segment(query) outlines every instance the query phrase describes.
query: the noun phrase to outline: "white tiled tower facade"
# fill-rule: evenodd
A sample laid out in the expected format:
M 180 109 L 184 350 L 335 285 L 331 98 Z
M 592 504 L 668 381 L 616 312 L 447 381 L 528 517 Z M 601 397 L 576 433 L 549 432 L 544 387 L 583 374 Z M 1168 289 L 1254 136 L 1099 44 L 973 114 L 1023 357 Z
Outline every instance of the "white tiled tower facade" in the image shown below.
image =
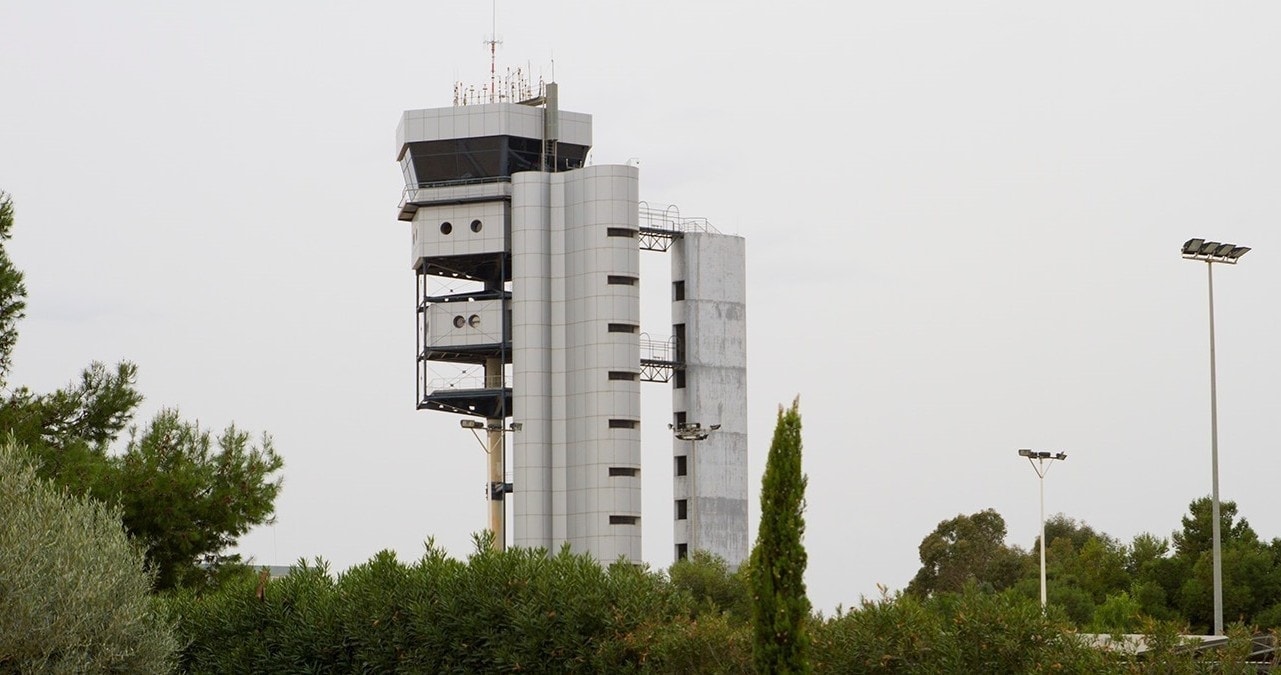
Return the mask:
M 552 548 L 567 541 L 575 552 L 589 552 L 605 562 L 621 556 L 640 561 L 640 545 L 639 250 L 637 246 L 637 169 L 625 166 L 597 166 L 562 173 L 528 172 L 512 176 L 514 405 L 524 429 L 515 437 L 515 545 Z
M 676 476 L 676 493 L 688 507 L 674 516 L 678 556 L 706 547 L 737 566 L 747 553 L 745 310 L 742 239 L 709 232 L 684 232 L 677 228 L 648 231 L 673 251 L 673 279 L 681 279 L 688 296 L 673 303 L 673 323 L 685 322 L 686 337 L 676 351 L 689 359 L 646 360 L 641 353 L 639 256 L 648 236 L 639 222 L 638 170 L 628 165 L 583 166 L 591 143 L 591 117 L 557 110 L 555 84 L 542 97 L 523 103 L 493 103 L 404 112 L 396 134 L 406 186 L 399 219 L 413 223 L 412 264 L 418 276 L 418 407 L 464 415 L 464 426 L 487 431 L 491 456 L 491 522 L 500 543 L 506 541 L 505 503 L 512 502 L 512 543 L 556 551 L 564 543 L 603 562 L 641 559 L 641 507 L 640 382 L 672 380 L 677 415 L 722 425 L 689 458 L 690 475 Z M 511 483 L 504 478 L 507 441 L 512 445 Z M 703 263 L 703 256 L 730 256 L 729 260 Z M 689 448 L 678 440 L 678 456 Z M 657 369 L 667 375 L 646 378 Z

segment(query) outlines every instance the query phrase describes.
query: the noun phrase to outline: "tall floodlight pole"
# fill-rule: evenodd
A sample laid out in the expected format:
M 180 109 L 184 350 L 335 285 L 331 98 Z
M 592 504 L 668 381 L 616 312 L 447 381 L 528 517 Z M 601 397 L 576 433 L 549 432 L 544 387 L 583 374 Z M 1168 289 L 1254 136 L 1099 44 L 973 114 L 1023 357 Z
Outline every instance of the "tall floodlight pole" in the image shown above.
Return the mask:
M 1210 395 L 1212 479 L 1212 539 L 1214 635 L 1223 635 L 1223 616 L 1222 571 L 1217 420 L 1217 381 L 1215 350 L 1213 272 L 1213 263 L 1236 264 L 1241 257 L 1251 249 L 1246 247 L 1194 238 L 1184 243 L 1181 256 L 1186 259 L 1207 262 L 1209 309 Z
M 696 468 L 698 463 L 694 457 L 696 442 L 705 440 L 710 437 L 710 432 L 715 431 L 721 428 L 721 424 L 715 424 L 705 428 L 698 422 L 685 422 L 677 424 L 669 424 L 668 427 L 678 440 L 686 440 L 690 442 L 690 451 L 688 461 L 690 469 L 689 478 L 692 483 L 697 479 Z M 697 533 L 698 515 L 698 504 L 694 503 L 687 506 L 687 515 L 693 526 L 693 530 Z M 698 490 L 693 490 L 690 494 L 698 494 Z M 692 541 L 695 546 L 703 542 Z
M 1043 614 L 1047 603 L 1045 521 L 1044 496 L 1044 479 L 1049 469 L 1046 460 L 1065 460 L 1067 455 L 1063 451 L 1055 454 L 1045 451 L 1035 451 L 1028 449 L 1018 449 L 1018 455 L 1027 458 L 1038 476 L 1040 487 L 1040 600 Z
M 512 484 L 506 480 L 505 459 L 506 454 L 504 433 L 521 431 L 522 423 L 514 422 L 504 429 L 501 419 L 493 419 L 483 422 L 476 420 L 465 419 L 460 421 L 460 427 L 471 430 L 488 456 L 488 472 L 487 493 L 490 504 L 489 511 L 489 530 L 494 534 L 493 549 L 499 551 L 505 550 L 507 537 L 506 528 L 506 495 L 512 492 Z M 486 440 L 481 440 L 479 434 L 480 429 L 487 432 Z

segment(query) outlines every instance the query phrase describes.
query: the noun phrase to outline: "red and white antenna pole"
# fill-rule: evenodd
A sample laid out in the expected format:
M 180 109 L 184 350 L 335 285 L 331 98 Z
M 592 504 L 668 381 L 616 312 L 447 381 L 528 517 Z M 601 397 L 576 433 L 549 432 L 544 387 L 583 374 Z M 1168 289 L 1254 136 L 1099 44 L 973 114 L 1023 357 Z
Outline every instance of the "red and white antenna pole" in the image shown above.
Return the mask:
M 496 35 L 496 0 L 492 4 L 492 24 L 491 28 L 492 32 L 489 39 L 484 42 L 489 45 L 491 53 L 491 81 L 489 101 L 491 103 L 497 102 L 496 77 L 496 46 L 502 43 Z

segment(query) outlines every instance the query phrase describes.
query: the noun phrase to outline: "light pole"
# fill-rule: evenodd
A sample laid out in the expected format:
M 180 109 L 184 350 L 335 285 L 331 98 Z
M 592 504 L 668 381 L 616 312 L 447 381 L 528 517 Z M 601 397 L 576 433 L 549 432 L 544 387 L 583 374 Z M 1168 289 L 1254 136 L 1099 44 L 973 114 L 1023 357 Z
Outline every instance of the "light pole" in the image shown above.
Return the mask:
M 1222 560 L 1221 553 L 1220 508 L 1218 460 L 1217 400 L 1213 290 L 1213 263 L 1236 264 L 1241 257 L 1251 249 L 1246 247 L 1194 238 L 1184 243 L 1182 250 L 1182 258 L 1207 262 L 1209 310 L 1210 393 L 1211 423 L 1212 497 L 1212 539 L 1214 635 L 1223 635 Z
M 1044 498 L 1044 479 L 1050 467 L 1046 465 L 1046 460 L 1065 460 L 1067 455 L 1063 452 L 1053 454 L 1047 451 L 1035 451 L 1028 449 L 1018 449 L 1018 455 L 1027 458 L 1038 476 L 1040 485 L 1040 596 L 1041 606 L 1044 614 L 1047 602 L 1046 581 L 1046 552 Z
M 488 473 L 489 477 L 487 493 L 490 501 L 489 516 L 489 529 L 494 534 L 493 550 L 502 551 L 506 549 L 506 495 L 512 491 L 512 484 L 505 480 L 505 432 L 515 432 L 521 430 L 523 424 L 514 422 L 504 429 L 501 419 L 491 419 L 484 422 L 478 420 L 464 419 L 459 421 L 461 427 L 472 431 L 488 456 Z M 480 439 L 479 430 L 486 430 L 488 443 Z
M 695 444 L 708 438 L 711 432 L 720 429 L 722 424 L 715 424 L 705 428 L 698 422 L 683 422 L 676 424 L 667 424 L 669 428 L 677 439 L 690 441 L 690 450 L 686 460 L 690 484 L 696 486 L 698 460 L 695 456 Z M 699 512 L 697 503 L 687 504 L 687 517 L 690 522 L 690 539 L 687 543 L 689 552 L 695 550 L 701 542 L 695 540 L 698 533 L 698 520 Z M 698 494 L 696 487 L 689 490 L 691 494 Z

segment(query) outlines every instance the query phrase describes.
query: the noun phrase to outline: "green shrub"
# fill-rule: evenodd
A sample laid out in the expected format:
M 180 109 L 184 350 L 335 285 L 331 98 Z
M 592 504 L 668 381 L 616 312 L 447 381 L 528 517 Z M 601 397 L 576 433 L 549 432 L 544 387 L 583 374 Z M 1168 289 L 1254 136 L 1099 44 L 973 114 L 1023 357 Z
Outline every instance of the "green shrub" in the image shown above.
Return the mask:
M 668 575 L 673 586 L 678 590 L 688 592 L 696 604 L 696 610 L 700 616 L 709 613 L 718 615 L 723 614 L 735 625 L 747 623 L 751 619 L 752 603 L 749 566 L 745 563 L 737 572 L 731 572 L 727 563 L 724 559 L 710 552 L 699 550 L 688 557 L 678 560 L 669 568 Z
M 338 609 L 339 597 L 326 565 L 321 561 L 311 564 L 301 560 L 291 574 L 283 579 L 268 581 L 266 576 L 245 575 L 226 580 L 219 588 L 201 593 L 189 590 L 175 592 L 169 596 L 172 614 L 178 618 L 180 635 L 188 641 L 180 662 L 184 671 L 200 673 L 332 671 L 344 671 L 349 662 Z
M 464 562 L 451 558 L 429 541 L 424 557 L 407 566 L 386 551 L 332 579 L 323 563 L 301 566 L 284 579 L 268 581 L 250 576 L 235 578 L 204 594 L 186 591 L 169 596 L 182 635 L 189 641 L 181 662 L 188 672 L 489 672 L 499 670 L 530 670 L 546 672 L 611 672 L 645 670 L 647 658 L 666 664 L 683 658 L 673 638 L 654 627 L 681 623 L 695 627 L 694 638 L 711 647 L 733 632 L 723 621 L 693 622 L 693 606 L 688 595 L 674 590 L 664 577 L 623 562 L 604 568 L 588 556 L 523 549 L 495 552 L 480 538 L 476 552 Z M 646 631 L 669 640 L 656 646 L 634 638 Z
M 864 599 L 859 607 L 847 613 L 839 608 L 835 617 L 825 621 L 816 621 L 812 630 L 813 642 L 812 652 L 815 671 L 822 672 L 900 673 L 921 671 L 942 630 L 937 616 L 927 611 L 920 600 L 913 595 L 903 594 L 894 597 L 884 596 L 878 601 Z
M 119 513 L 90 498 L 72 496 L 36 477 L 35 467 L 22 448 L 10 439 L 0 444 L 0 503 L 5 517 L 0 518 L 0 672 L 105 672 L 160 673 L 172 671 L 178 644 L 169 625 L 160 615 L 150 592 L 151 580 L 143 566 L 143 554 L 125 536 Z
M 703 614 L 694 618 L 680 616 L 667 619 L 659 617 L 624 635 L 623 640 L 635 657 L 630 665 L 644 672 L 695 674 L 733 674 L 754 672 L 752 636 L 750 624 L 733 621 L 727 614 Z
M 814 669 L 823 672 L 898 673 L 1025 673 L 1048 672 L 1089 673 L 1115 672 L 1115 659 L 1084 644 L 1073 633 L 1065 617 L 1057 613 L 1043 615 L 1038 604 L 1013 593 L 984 593 L 972 584 L 960 593 L 945 593 L 923 600 L 911 595 L 886 596 L 877 601 L 864 600 L 859 608 L 818 623 L 813 629 Z

